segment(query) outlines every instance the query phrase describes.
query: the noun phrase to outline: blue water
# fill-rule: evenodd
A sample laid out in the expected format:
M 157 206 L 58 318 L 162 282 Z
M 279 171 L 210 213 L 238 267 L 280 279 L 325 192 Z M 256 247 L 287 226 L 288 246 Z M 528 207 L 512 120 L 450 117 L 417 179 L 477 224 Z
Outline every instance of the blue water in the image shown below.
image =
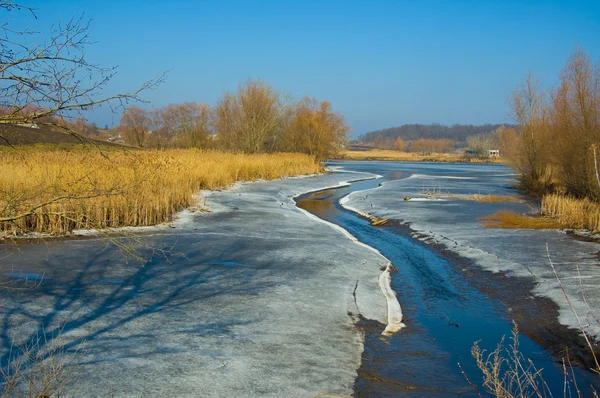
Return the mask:
M 481 347 L 492 351 L 505 335 L 505 345 L 512 343 L 509 339 L 513 328 L 510 303 L 497 294 L 488 296 L 488 292 L 502 290 L 501 276 L 493 277 L 481 271 L 475 274 L 471 273 L 472 265 L 450 256 L 415 239 L 403 228 L 392 226 L 374 227 L 365 219 L 341 207 L 338 200 L 351 192 L 374 188 L 383 181 L 404 178 L 415 172 L 440 174 L 446 166 L 437 164 L 416 164 L 400 169 L 397 164 L 386 162 L 363 162 L 345 169 L 370 172 L 383 175 L 383 179 L 357 182 L 348 187 L 317 192 L 299 198 L 298 205 L 323 219 L 343 227 L 362 242 L 377 249 L 400 270 L 393 277 L 392 285 L 403 308 L 407 328 L 390 338 L 380 337 L 381 325 L 367 326 L 365 354 L 355 387 L 358 396 L 393 396 L 406 393 L 425 396 L 445 396 L 449 395 L 478 396 L 477 392 L 467 382 L 461 368 L 474 385 L 481 385 L 481 377 L 470 351 L 473 343 L 480 340 Z M 543 375 L 550 391 L 562 397 L 564 378 L 558 359 L 522 333 L 519 340 L 521 354 L 534 362 L 537 368 L 543 368 Z M 600 385 L 595 375 L 581 369 L 576 369 L 577 379 L 584 394 L 590 394 L 589 384 Z M 468 176 L 468 165 L 455 165 Z M 519 291 L 523 297 L 529 296 L 529 291 Z M 509 282 L 518 288 L 520 280 Z

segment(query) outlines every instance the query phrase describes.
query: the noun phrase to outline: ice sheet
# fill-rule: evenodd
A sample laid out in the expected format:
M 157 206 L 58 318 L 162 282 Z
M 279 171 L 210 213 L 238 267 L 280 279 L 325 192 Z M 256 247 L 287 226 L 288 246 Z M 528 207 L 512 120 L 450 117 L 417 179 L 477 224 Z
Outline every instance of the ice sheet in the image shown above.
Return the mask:
M 388 173 L 400 173 L 403 178 L 385 183 L 374 189 L 352 193 L 340 201 L 344 207 L 364 215 L 401 220 L 418 233 L 415 237 L 438 244 L 474 261 L 478 266 L 491 271 L 507 271 L 511 276 L 533 278 L 537 285 L 532 294 L 551 298 L 560 308 L 559 322 L 573 328 L 580 327 L 551 269 L 546 251 L 546 244 L 570 300 L 583 322 L 585 332 L 600 339 L 600 326 L 594 318 L 600 316 L 600 271 L 598 256 L 600 246 L 596 243 L 584 242 L 575 240 L 562 231 L 487 229 L 477 219 L 505 208 L 522 214 L 531 212 L 531 203 L 485 203 L 447 198 L 443 200 L 427 200 L 427 195 L 419 192 L 430 191 L 466 195 L 470 194 L 519 195 L 511 186 L 515 183 L 514 174 L 504 165 L 465 165 L 443 164 L 393 163 L 384 165 Z M 351 162 L 335 165 L 350 171 L 377 170 L 377 166 Z M 415 198 L 407 201 L 402 199 L 406 195 Z

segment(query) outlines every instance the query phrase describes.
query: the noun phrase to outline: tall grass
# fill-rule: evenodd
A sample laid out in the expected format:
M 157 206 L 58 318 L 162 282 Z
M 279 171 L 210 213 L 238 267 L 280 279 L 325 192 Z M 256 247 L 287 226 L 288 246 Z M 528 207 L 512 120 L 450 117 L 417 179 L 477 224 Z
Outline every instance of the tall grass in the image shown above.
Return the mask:
M 550 217 L 531 216 L 519 214 L 509 211 L 502 210 L 493 214 L 479 218 L 479 221 L 484 222 L 484 228 L 491 228 L 522 229 L 562 229 L 566 227 L 555 219 Z
M 544 196 L 542 200 L 541 210 L 541 214 L 556 219 L 564 228 L 587 229 L 593 232 L 600 232 L 600 204 L 588 199 L 577 199 L 569 196 L 565 196 L 557 194 L 550 194 Z
M 510 228 L 533 229 L 587 229 L 594 233 L 600 232 L 600 204 L 589 199 L 580 199 L 558 194 L 548 194 L 543 196 L 539 213 L 535 216 L 524 215 L 515 213 L 510 211 L 499 211 L 491 215 L 480 218 L 479 220 L 485 222 L 486 228 Z
M 519 347 L 519 331 L 518 326 L 513 320 L 512 341 L 506 348 L 503 336 L 495 350 L 489 353 L 479 347 L 479 342 L 475 342 L 472 347 L 471 352 L 483 377 L 482 387 L 484 391 L 496 397 L 508 398 L 545 397 L 561 396 L 559 391 L 551 391 L 543 375 L 543 369 L 537 367 L 532 359 L 524 357 Z M 577 320 L 578 328 L 586 343 L 590 355 L 593 359 L 594 365 L 589 370 L 600 376 L 600 365 L 596 351 L 596 345 L 585 329 L 590 325 L 585 325 L 582 317 L 578 314 L 552 261 L 547 243 L 546 250 L 548 261 L 557 282 L 570 309 Z M 591 391 L 583 392 L 578 383 L 569 354 L 569 350 L 565 346 L 564 355 L 561 359 L 563 382 L 562 394 L 563 398 L 572 397 L 582 398 L 586 396 L 599 397 L 598 393 L 592 385 Z M 583 290 L 579 290 L 587 311 L 587 316 L 591 315 L 596 323 L 600 325 L 600 321 L 589 306 Z M 481 393 L 477 386 L 471 382 L 459 363 L 458 365 L 466 380 L 481 398 Z M 579 267 L 577 267 L 580 289 L 582 281 Z
M 308 155 L 284 153 L 248 155 L 190 149 L 146 150 L 125 151 L 121 150 L 100 151 L 89 147 L 74 147 L 67 150 L 30 147 L 26 149 L 0 149 L 0 232 L 11 234 L 30 232 L 61 234 L 80 228 L 95 228 L 129 226 L 147 226 L 169 221 L 176 212 L 195 203 L 194 195 L 203 189 L 223 189 L 238 181 L 253 181 L 259 179 L 274 179 L 289 176 L 322 172 L 322 166 Z M 6 219 L 28 213 L 33 213 L 10 221 Z

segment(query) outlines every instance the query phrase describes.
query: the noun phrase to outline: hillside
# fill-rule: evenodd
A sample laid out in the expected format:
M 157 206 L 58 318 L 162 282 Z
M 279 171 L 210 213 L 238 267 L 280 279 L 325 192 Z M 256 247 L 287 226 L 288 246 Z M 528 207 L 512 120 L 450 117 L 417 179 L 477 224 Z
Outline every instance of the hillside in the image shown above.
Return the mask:
M 468 136 L 492 132 L 500 126 L 511 127 L 515 127 L 507 124 L 463 125 L 458 124 L 449 126 L 438 124 L 431 124 L 427 125 L 421 124 L 407 124 L 400 126 L 369 132 L 359 137 L 359 141 L 365 143 L 370 142 L 374 142 L 377 136 L 384 140 L 387 139 L 395 140 L 399 137 L 406 141 L 412 141 L 420 139 L 450 139 L 459 142 L 465 142 Z
M 4 124 L 0 125 L 0 146 L 16 146 L 40 144 L 79 144 L 83 141 L 75 136 L 61 132 L 52 130 L 44 126 L 37 128 Z M 112 146 L 117 145 L 109 142 L 86 138 L 82 138 L 98 145 L 108 145 Z

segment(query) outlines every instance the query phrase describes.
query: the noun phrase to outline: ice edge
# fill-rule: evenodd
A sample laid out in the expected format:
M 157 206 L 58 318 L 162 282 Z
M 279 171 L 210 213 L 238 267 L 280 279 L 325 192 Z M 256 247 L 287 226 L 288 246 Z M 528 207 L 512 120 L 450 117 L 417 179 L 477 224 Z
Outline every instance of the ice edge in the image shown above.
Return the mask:
M 298 209 L 308 217 L 316 221 L 327 225 L 341 233 L 354 243 L 375 253 L 387 262 L 386 268 L 378 278 L 378 285 L 386 300 L 386 304 L 387 312 L 386 316 L 387 324 L 381 335 L 390 336 L 407 326 L 403 322 L 403 313 L 399 302 L 394 291 L 391 287 L 391 274 L 393 267 L 391 261 L 376 249 L 360 241 L 345 229 L 337 225 L 324 220 L 309 212 L 297 206 L 295 199 L 303 195 L 330 189 L 345 187 L 349 186 L 353 182 L 377 179 L 384 177 L 380 175 L 362 172 L 362 174 L 371 174 L 370 177 L 345 181 L 341 181 L 336 185 L 325 187 L 296 194 L 290 198 L 294 205 Z M 348 209 L 356 213 L 361 214 L 353 209 Z M 343 207 L 342 200 L 348 197 L 343 197 L 340 203 Z M 331 170 L 334 172 L 340 172 L 336 170 Z

